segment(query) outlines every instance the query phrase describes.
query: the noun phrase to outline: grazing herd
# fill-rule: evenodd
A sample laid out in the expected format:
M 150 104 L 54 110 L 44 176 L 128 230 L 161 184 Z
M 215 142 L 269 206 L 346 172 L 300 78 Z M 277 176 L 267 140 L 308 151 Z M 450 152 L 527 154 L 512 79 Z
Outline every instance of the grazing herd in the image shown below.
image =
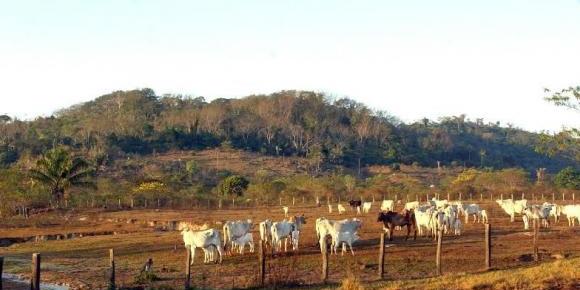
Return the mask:
M 439 232 L 451 235 L 461 235 L 463 226 L 460 216 L 464 216 L 465 225 L 472 219 L 472 223 L 488 223 L 488 212 L 477 204 L 465 204 L 460 201 L 439 200 L 434 198 L 425 203 L 415 201 L 405 203 L 401 212 L 394 212 L 395 200 L 382 200 L 377 221 L 383 224 L 383 228 L 392 242 L 395 229 L 407 228 L 406 241 L 413 231 L 415 240 L 419 236 L 432 236 L 434 240 Z M 215 262 L 221 263 L 224 255 L 236 253 L 243 254 L 246 247 L 253 253 L 255 246 L 252 231 L 254 222 L 250 219 L 223 222 L 222 233 L 215 229 L 208 229 L 207 226 L 200 228 L 185 222 L 180 223 L 179 227 L 186 247 L 191 247 L 191 263 L 193 264 L 195 256 L 195 249 L 201 248 L 204 253 L 204 263 Z M 527 200 L 517 200 L 508 199 L 495 201 L 509 217 L 511 222 L 515 221 L 515 215 L 522 217 L 525 229 L 529 229 L 529 221 L 534 220 L 548 228 L 552 216 L 557 223 L 561 215 L 567 216 L 569 226 L 574 226 L 577 220 L 580 225 L 580 205 L 559 205 L 546 202 L 540 205 L 529 205 Z M 288 242 L 290 242 L 293 252 L 298 250 L 301 230 L 306 223 L 305 214 L 288 217 L 290 207 L 284 206 L 282 210 L 286 219 L 279 221 L 265 220 L 259 223 L 260 240 L 277 252 L 288 251 Z M 319 246 L 330 245 L 331 254 L 337 254 L 338 248 L 342 246 L 341 255 L 345 253 L 348 246 L 353 256 L 353 243 L 360 239 L 358 232 L 362 226 L 362 220 L 357 218 L 338 220 L 332 220 L 319 216 L 314 224 Z M 373 203 L 351 200 L 348 204 L 358 215 L 370 213 Z M 347 209 L 339 203 L 336 208 L 341 216 Z M 333 213 L 333 206 L 328 204 L 328 212 Z

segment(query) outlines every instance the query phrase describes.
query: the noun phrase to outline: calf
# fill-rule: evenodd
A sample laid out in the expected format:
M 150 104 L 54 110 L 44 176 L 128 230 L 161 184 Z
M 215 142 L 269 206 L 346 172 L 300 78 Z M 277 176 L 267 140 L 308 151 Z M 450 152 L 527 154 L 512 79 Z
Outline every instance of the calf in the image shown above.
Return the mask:
M 247 220 L 228 221 L 223 224 L 224 243 L 224 248 L 227 248 L 228 244 L 231 244 L 231 241 L 234 239 L 240 238 L 250 231 L 252 227 L 252 220 L 249 219 Z
M 337 232 L 332 238 L 331 253 L 334 252 L 334 254 L 337 254 L 337 249 L 342 243 L 342 247 L 341 256 L 343 256 L 346 251 L 346 245 L 348 245 L 350 249 L 352 255 L 354 256 L 354 252 L 352 246 L 353 243 L 359 239 L 358 235 L 356 233 L 348 232 Z
M 245 235 L 236 239 L 232 240 L 232 248 L 234 249 L 238 249 L 239 254 L 243 254 L 245 246 L 249 244 L 250 252 L 253 253 L 254 251 L 254 246 L 253 237 L 252 233 L 246 233 Z

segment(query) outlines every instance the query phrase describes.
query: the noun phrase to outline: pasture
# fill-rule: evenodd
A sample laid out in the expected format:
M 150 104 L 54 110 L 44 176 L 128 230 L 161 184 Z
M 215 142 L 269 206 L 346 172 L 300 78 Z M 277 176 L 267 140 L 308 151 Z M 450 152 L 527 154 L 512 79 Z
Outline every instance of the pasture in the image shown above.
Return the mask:
M 74 233 L 81 238 L 19 242 L 0 248 L 0 256 L 5 256 L 4 271 L 15 274 L 30 275 L 30 257 L 33 252 L 42 253 L 42 280 L 49 282 L 65 282 L 73 288 L 102 289 L 107 287 L 108 253 L 109 248 L 115 249 L 117 286 L 130 288 L 140 285 L 135 279 L 149 257 L 153 259 L 153 268 L 158 280 L 146 284 L 158 287 L 165 286 L 182 289 L 186 255 L 181 234 L 170 225 L 177 221 L 185 221 L 200 225 L 205 224 L 221 231 L 221 221 L 252 218 L 255 225 L 252 230 L 256 243 L 259 239 L 257 223 L 268 218 L 275 221 L 285 219 L 281 206 L 273 205 L 254 208 L 170 210 L 128 210 L 112 211 L 94 210 L 87 212 L 48 213 L 36 215 L 27 220 L 16 218 L 1 221 L 0 238 L 12 237 L 14 241 L 24 237 Z M 289 215 L 303 214 L 308 218 L 300 236 L 300 249 L 296 252 L 278 253 L 272 254 L 267 247 L 266 268 L 266 282 L 268 286 L 287 287 L 321 287 L 321 253 L 316 243 L 315 218 L 343 219 L 357 216 L 355 211 L 348 207 L 345 214 L 339 215 L 334 202 L 334 211 L 329 215 L 327 205 L 317 207 L 311 204 L 289 205 Z M 383 224 L 377 222 L 380 201 L 373 203 L 370 213 L 359 216 L 363 222 L 359 235 L 361 239 L 354 244 L 355 256 L 329 256 L 329 284 L 336 285 L 347 276 L 353 276 L 366 285 L 383 285 L 377 280 L 379 239 Z M 513 223 L 495 202 L 474 200 L 487 210 L 492 230 L 492 269 L 499 270 L 528 267 L 536 264 L 531 257 L 532 249 L 532 230 L 525 231 L 520 216 Z M 395 232 L 394 242 L 386 242 L 385 280 L 411 281 L 435 276 L 435 243 L 431 238 L 418 236 L 417 240 L 404 241 L 405 230 Z M 223 264 L 204 264 L 200 249 L 192 269 L 192 286 L 199 288 L 218 288 L 222 289 L 255 287 L 258 283 L 258 264 L 257 253 L 236 254 L 224 257 Z M 484 265 L 484 224 L 469 222 L 460 236 L 447 235 L 443 237 L 442 260 L 442 275 L 458 275 L 481 272 Z M 541 264 L 560 258 L 570 259 L 580 257 L 580 227 L 570 228 L 563 216 L 559 223 L 552 223 L 551 228 L 540 228 L 539 244 Z M 403 204 L 398 204 L 395 210 L 402 210 Z M 560 205 L 570 202 L 555 201 Z M 541 201 L 530 201 L 535 205 Z

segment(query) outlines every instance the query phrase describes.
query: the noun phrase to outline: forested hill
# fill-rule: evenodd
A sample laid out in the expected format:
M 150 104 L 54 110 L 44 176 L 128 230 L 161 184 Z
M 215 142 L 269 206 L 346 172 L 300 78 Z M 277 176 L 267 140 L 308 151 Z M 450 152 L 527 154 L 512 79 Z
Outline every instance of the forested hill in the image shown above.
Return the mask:
M 569 165 L 577 165 L 570 153 L 565 152 L 550 158 L 534 151 L 540 143 L 540 135 L 515 128 L 486 123 L 482 120 L 471 121 L 462 116 L 446 117 L 436 121 L 426 119 L 408 125 L 383 112 L 372 111 L 363 104 L 347 99 L 332 99 L 322 94 L 303 91 L 284 91 L 268 95 L 249 96 L 239 99 L 218 99 L 208 102 L 202 97 L 158 96 L 150 89 L 129 91 L 119 91 L 59 111 L 54 116 L 28 121 L 13 120 L 7 116 L 0 117 L 0 165 L 6 166 L 20 158 L 33 157 L 58 144 L 65 145 L 103 161 L 126 157 L 132 154 L 144 155 L 173 150 L 195 150 L 220 146 L 237 148 L 272 155 L 297 156 L 306 157 L 312 165 L 313 170 L 322 170 L 329 165 L 343 165 L 354 169 L 368 165 L 400 163 L 435 167 L 438 161 L 447 166 L 458 165 L 499 168 L 520 167 L 530 170 L 543 166 L 552 172 Z

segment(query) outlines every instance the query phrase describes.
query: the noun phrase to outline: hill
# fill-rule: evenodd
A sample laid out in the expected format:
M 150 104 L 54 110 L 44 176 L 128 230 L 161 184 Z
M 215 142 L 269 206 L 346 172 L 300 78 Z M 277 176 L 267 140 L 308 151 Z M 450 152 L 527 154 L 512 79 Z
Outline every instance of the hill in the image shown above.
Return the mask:
M 220 147 L 237 149 L 269 156 L 294 156 L 307 160 L 307 173 L 319 174 L 337 166 L 353 169 L 359 173 L 367 166 L 398 163 L 434 167 L 438 164 L 446 166 L 484 167 L 497 168 L 520 167 L 530 171 L 544 166 L 550 172 L 555 172 L 566 166 L 578 166 L 570 149 L 550 158 L 535 151 L 541 144 L 541 134 L 531 133 L 511 126 L 503 127 L 496 123 L 485 123 L 483 119 L 469 120 L 464 115 L 445 117 L 437 121 L 425 119 L 408 125 L 384 112 L 374 112 L 364 105 L 349 99 L 334 99 L 319 93 L 299 91 L 284 91 L 268 95 L 257 95 L 236 99 L 218 99 L 208 102 L 202 97 L 176 96 L 157 96 L 151 89 L 119 91 L 58 111 L 54 116 L 27 121 L 15 120 L 5 116 L 0 120 L 0 165 L 7 166 L 22 159 L 34 157 L 57 145 L 65 145 L 102 162 L 110 162 L 136 155 L 147 156 L 173 151 L 203 150 Z

